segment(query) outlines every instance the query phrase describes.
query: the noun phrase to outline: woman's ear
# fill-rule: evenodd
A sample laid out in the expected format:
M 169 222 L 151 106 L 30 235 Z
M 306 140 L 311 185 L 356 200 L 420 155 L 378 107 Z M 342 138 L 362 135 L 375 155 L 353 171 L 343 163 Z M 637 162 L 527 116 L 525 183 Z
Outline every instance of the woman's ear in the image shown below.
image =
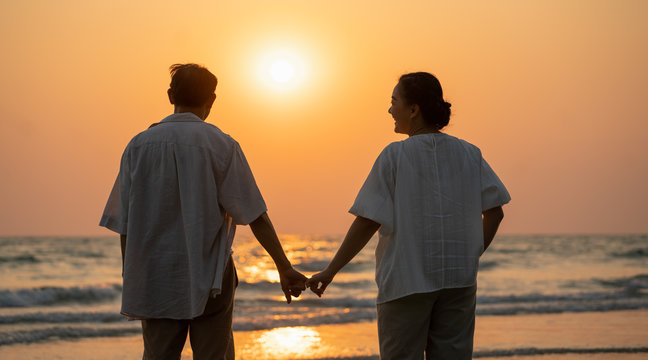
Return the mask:
M 416 118 L 420 113 L 420 108 L 418 104 L 414 104 L 410 106 L 410 118 Z

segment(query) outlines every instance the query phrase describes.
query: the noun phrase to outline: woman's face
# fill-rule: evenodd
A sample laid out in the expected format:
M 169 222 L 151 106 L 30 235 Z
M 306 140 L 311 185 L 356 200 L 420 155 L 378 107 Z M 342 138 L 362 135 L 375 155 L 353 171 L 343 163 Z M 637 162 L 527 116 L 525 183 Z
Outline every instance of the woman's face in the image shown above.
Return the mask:
M 395 127 L 394 132 L 404 134 L 409 134 L 411 128 L 412 122 L 412 107 L 409 105 L 407 105 L 404 99 L 401 95 L 398 83 L 394 88 L 391 99 L 391 106 L 388 111 L 391 114 L 395 121 Z

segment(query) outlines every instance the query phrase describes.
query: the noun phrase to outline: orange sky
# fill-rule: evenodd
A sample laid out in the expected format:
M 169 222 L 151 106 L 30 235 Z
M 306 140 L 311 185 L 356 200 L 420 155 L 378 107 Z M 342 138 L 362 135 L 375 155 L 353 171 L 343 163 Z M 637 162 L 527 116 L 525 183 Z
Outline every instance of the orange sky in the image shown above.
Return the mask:
M 648 142 L 643 138 L 648 128 L 648 30 L 646 1 L 431 1 L 192 1 L 184 3 L 173 1 L 22 1 L 0 2 L 0 105 L 2 172 L 0 179 L 0 235 L 108 235 L 97 224 L 115 175 L 122 150 L 133 135 L 172 112 L 165 93 L 169 83 L 168 66 L 181 61 L 202 63 L 218 76 L 217 100 L 208 119 L 242 144 L 279 233 L 343 234 L 353 218 L 346 212 L 381 148 L 404 137 L 393 133 L 393 121 L 387 112 L 393 86 L 401 73 L 423 70 L 438 75 L 454 113 L 446 132 L 477 144 L 509 189 L 514 201 L 506 207 L 502 233 L 611 233 L 648 232 Z M 271 52 L 287 50 L 298 56 L 305 68 L 302 82 L 283 92 L 266 85 L 257 71 L 260 61 Z

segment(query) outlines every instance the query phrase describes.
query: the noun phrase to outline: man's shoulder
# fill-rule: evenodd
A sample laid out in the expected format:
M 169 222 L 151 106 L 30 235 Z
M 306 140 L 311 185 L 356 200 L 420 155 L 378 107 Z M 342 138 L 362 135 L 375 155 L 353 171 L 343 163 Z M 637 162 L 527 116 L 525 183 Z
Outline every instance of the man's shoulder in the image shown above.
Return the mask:
M 147 129 L 142 131 L 133 137 L 129 144 L 131 147 L 150 143 L 173 143 L 179 145 L 185 145 L 210 148 L 231 147 L 239 145 L 230 135 L 224 132 L 214 124 L 202 122 L 163 122 L 157 123 Z
M 213 146 L 225 146 L 229 148 L 239 147 L 238 143 L 233 137 L 226 133 L 221 130 L 220 128 L 213 124 L 205 122 L 202 122 L 199 128 L 199 131 L 206 135 L 206 145 Z

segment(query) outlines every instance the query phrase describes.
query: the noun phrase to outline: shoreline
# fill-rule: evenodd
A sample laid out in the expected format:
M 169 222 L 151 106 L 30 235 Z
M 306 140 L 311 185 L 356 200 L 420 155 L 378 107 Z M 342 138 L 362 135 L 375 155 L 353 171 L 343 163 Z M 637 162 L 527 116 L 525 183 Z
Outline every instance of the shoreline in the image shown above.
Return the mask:
M 613 359 L 630 360 L 646 358 L 648 351 L 648 310 L 621 310 L 623 311 L 502 316 L 477 316 L 475 340 L 475 358 L 490 360 L 496 359 L 541 360 L 590 359 L 603 360 Z M 378 346 L 376 321 L 355 323 L 277 328 L 271 330 L 235 331 L 236 360 L 271 360 L 378 359 Z M 0 346 L 0 358 L 7 360 L 74 359 L 129 359 L 141 357 L 142 341 L 139 335 L 120 337 L 105 337 Z M 181 359 L 191 359 L 192 355 L 188 340 Z

